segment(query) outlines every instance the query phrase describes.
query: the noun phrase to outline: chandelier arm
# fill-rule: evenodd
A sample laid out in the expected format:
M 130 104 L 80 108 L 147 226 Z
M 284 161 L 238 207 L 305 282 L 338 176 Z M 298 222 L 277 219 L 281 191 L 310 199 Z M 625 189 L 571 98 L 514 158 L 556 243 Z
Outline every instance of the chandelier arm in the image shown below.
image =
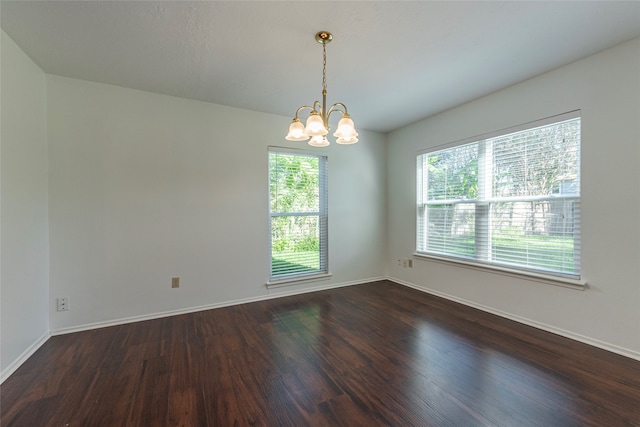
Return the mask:
M 341 113 L 343 117 L 346 116 L 344 115 L 349 116 L 347 108 L 345 104 L 341 103 L 334 103 L 329 109 L 327 113 L 327 119 L 333 112 L 337 112 L 336 111 Z M 343 107 L 344 111 L 339 109 L 339 107 Z
M 314 110 L 315 108 L 311 106 L 302 106 L 297 109 L 295 114 L 295 118 L 298 119 L 299 117 L 298 118 L 300 111 L 301 111 L 305 109 Z

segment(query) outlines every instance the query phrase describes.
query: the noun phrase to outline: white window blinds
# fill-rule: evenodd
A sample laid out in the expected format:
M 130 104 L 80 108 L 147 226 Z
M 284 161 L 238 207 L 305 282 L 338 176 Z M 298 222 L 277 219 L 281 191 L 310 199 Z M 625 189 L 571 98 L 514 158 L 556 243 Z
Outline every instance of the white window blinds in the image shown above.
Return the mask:
M 280 151 L 274 148 L 269 148 L 269 186 L 271 254 L 270 265 L 270 280 L 280 280 L 328 272 L 327 241 L 327 160 L 325 156 Z
M 580 120 L 579 111 L 486 136 L 446 148 L 419 154 L 417 158 L 417 252 L 455 258 L 573 278 L 580 278 Z

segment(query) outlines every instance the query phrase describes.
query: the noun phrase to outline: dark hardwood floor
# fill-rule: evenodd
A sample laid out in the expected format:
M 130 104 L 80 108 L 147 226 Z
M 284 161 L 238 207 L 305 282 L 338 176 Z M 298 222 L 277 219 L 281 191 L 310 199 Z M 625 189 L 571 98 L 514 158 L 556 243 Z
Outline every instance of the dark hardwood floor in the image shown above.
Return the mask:
M 66 335 L 52 337 L 0 387 L 1 419 L 2 426 L 309 426 L 640 426 L 640 361 L 633 360 L 388 282 L 384 281 Z

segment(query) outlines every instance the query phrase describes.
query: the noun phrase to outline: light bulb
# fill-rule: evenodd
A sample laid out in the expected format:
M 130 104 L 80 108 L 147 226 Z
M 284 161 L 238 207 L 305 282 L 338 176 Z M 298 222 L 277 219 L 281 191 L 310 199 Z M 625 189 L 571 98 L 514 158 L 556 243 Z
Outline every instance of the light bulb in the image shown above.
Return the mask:
M 286 139 L 292 141 L 304 141 L 310 137 L 304 134 L 304 126 L 298 118 L 295 118 L 289 127 L 289 131 L 285 138 Z
M 316 111 L 312 111 L 306 122 L 306 126 L 304 130 L 304 134 L 310 136 L 320 136 L 325 135 L 328 133 L 326 129 L 322 118 Z
M 333 136 L 340 137 L 348 137 L 357 135 L 354 124 L 352 120 L 349 115 L 345 114 L 342 119 L 338 123 L 337 129 Z
M 317 135 L 312 137 L 310 141 L 307 143 L 311 146 L 318 147 L 324 147 L 330 145 L 330 143 L 327 139 L 326 136 L 321 135 Z
M 338 137 L 336 141 L 336 143 L 346 145 L 357 143 L 359 141 L 357 137 L 355 136 L 351 137 Z

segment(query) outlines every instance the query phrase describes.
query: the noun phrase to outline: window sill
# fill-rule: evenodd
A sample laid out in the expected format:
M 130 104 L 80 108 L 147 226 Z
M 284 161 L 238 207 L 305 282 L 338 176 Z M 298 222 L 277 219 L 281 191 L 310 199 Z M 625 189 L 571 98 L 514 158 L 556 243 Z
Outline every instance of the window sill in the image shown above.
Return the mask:
M 568 288 L 583 291 L 587 289 L 587 280 L 567 278 L 540 273 L 518 270 L 505 267 L 483 264 L 464 260 L 419 253 L 413 253 L 415 258 L 433 261 L 441 263 L 459 265 L 463 267 L 523 279 L 525 279 Z
M 302 284 L 306 282 L 322 280 L 328 280 L 332 276 L 331 273 L 323 273 L 319 274 L 305 276 L 300 276 L 284 279 L 272 281 L 268 281 L 265 286 L 270 289 L 293 285 Z

